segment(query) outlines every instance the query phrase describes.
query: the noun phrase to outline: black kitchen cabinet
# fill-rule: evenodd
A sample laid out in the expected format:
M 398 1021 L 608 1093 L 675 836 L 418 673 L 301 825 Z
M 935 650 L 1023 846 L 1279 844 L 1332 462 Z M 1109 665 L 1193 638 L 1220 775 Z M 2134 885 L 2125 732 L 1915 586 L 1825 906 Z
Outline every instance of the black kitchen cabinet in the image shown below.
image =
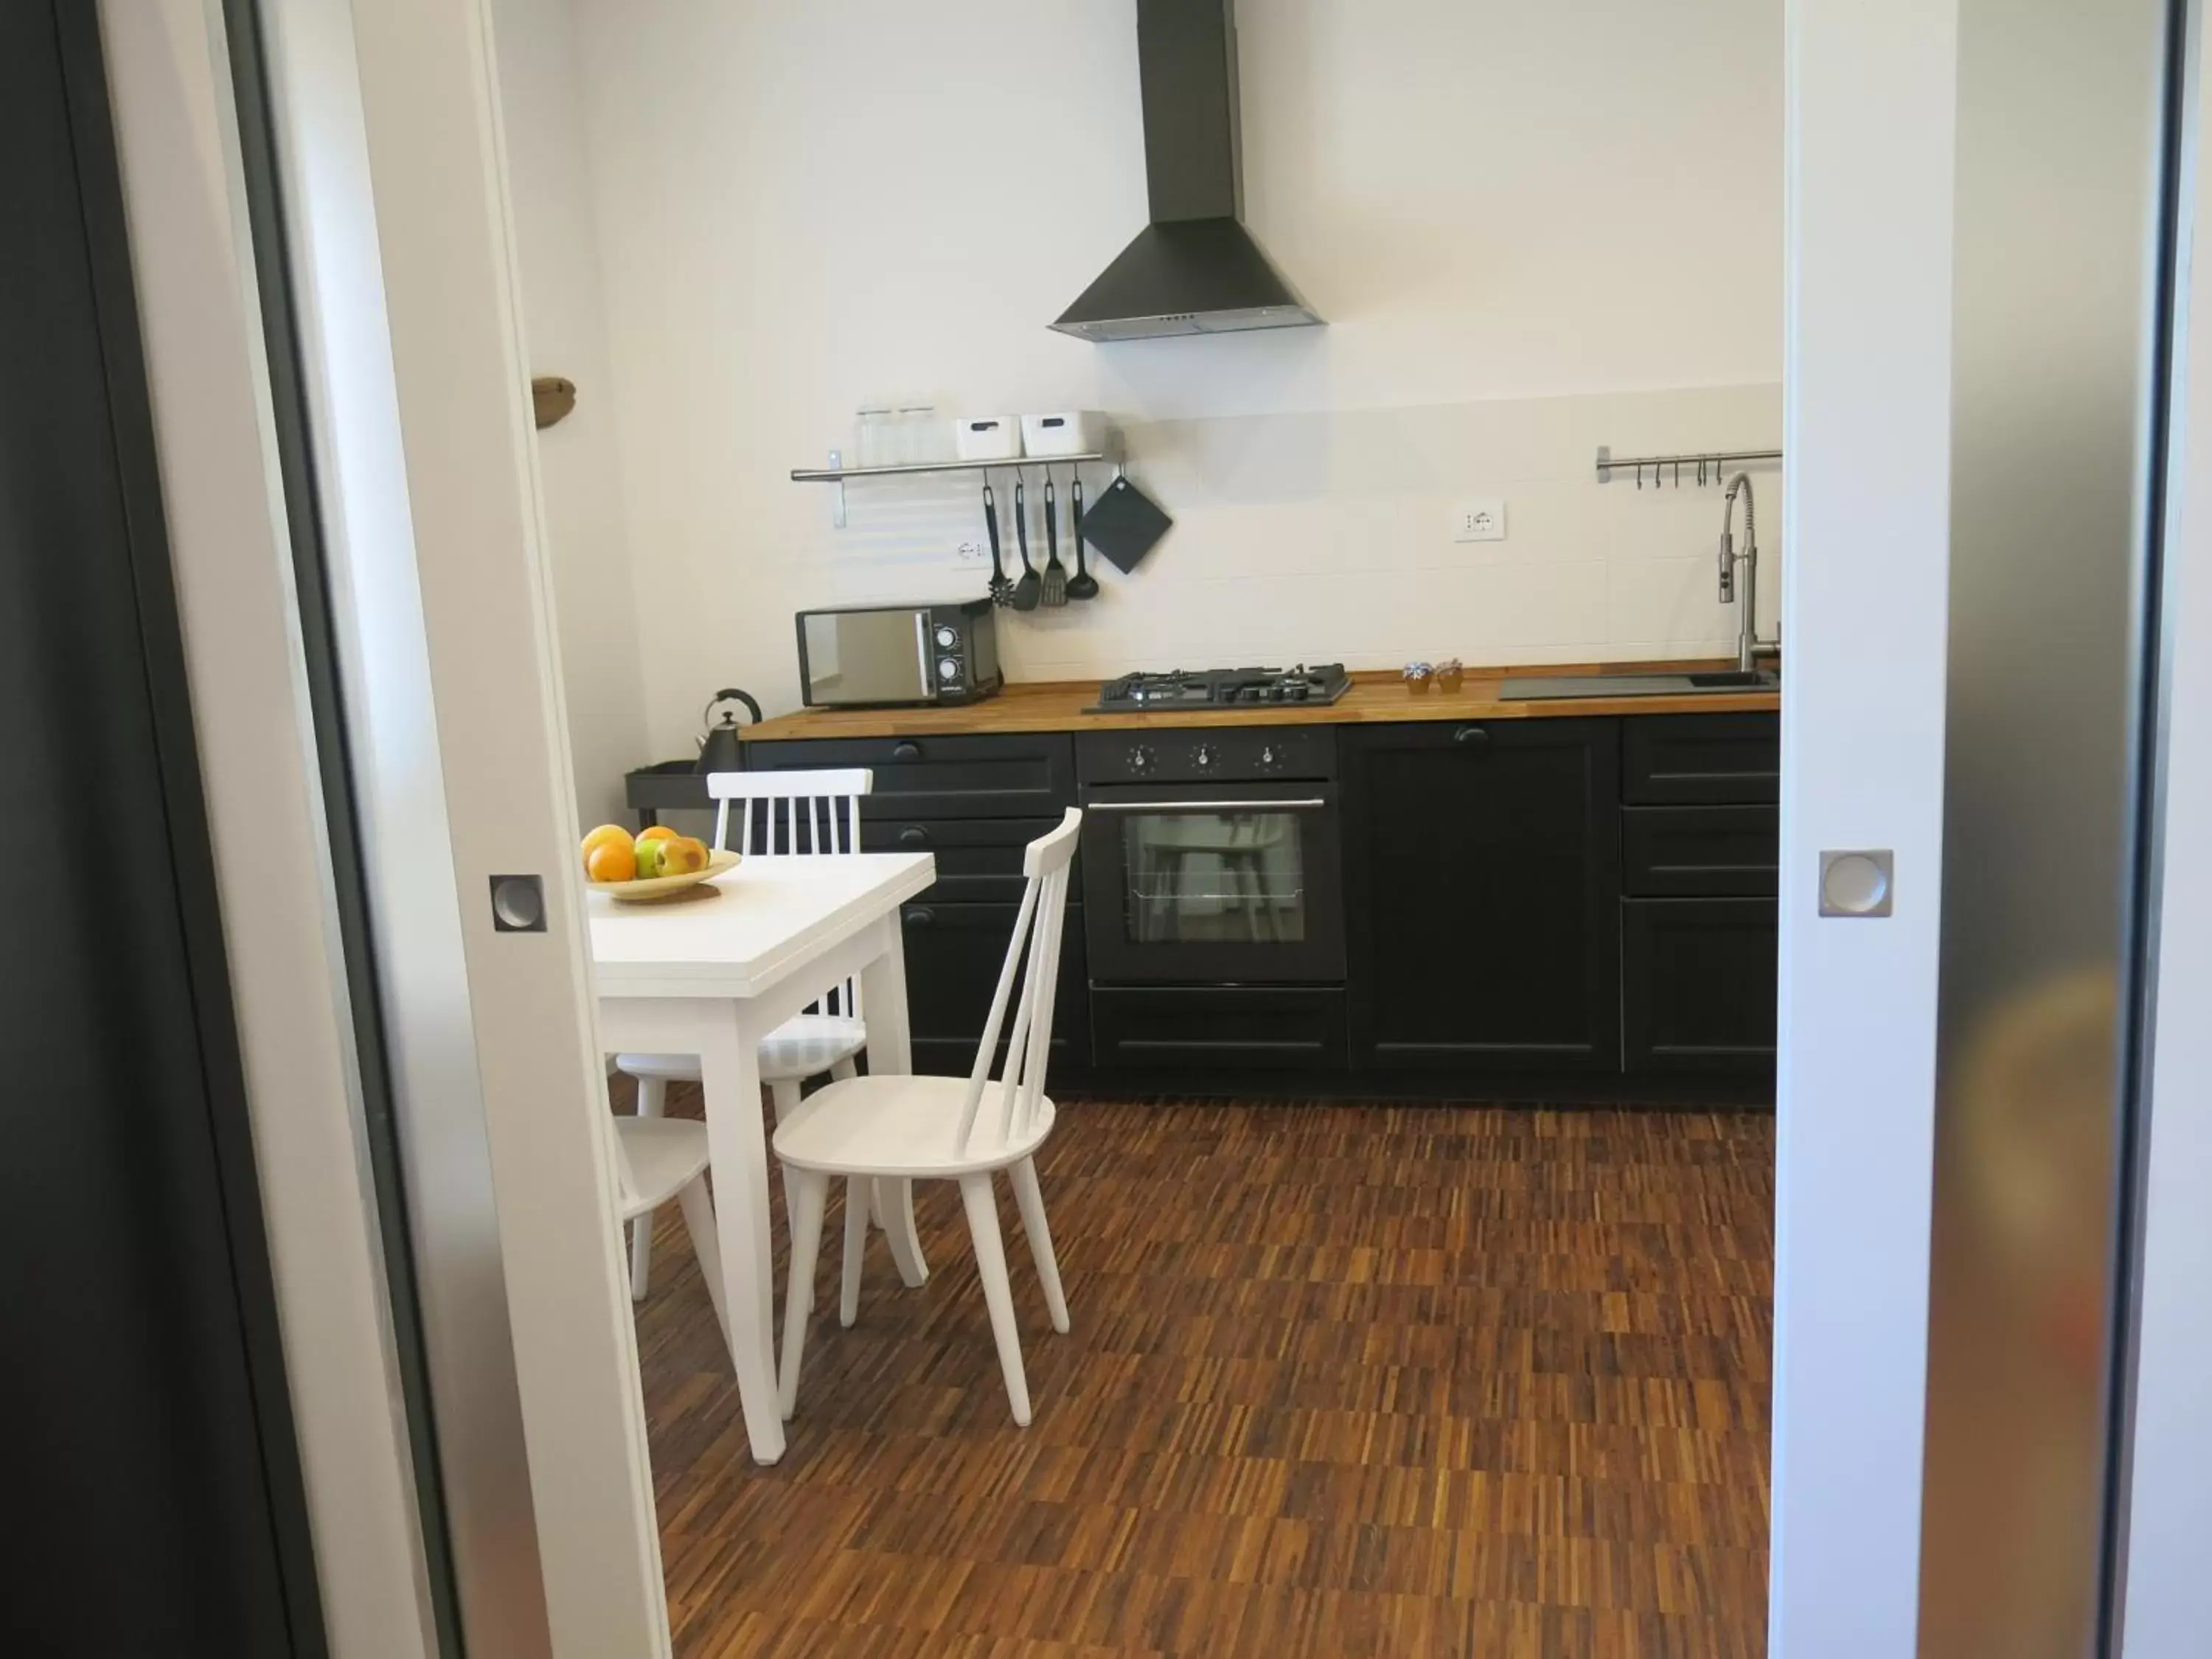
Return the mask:
M 902 908 L 914 1068 L 919 1073 L 965 1076 L 972 1067 L 1019 908 L 1018 902 L 916 902 Z M 1091 1060 L 1083 907 L 1070 904 L 1066 913 L 1048 1072 L 1066 1066 L 1088 1068 Z M 1010 1030 L 1016 1010 L 1010 1003 L 1005 1026 Z
M 1624 892 L 1632 897 L 1740 896 L 1773 897 L 1778 891 L 1778 809 L 1765 805 L 1624 807 Z
M 1616 1071 L 1620 1063 L 1620 722 L 1548 718 L 1463 725 L 1443 722 L 1351 727 L 1344 741 L 1352 1065 L 1355 1072 Z
M 1622 901 L 1623 1016 L 1626 1066 L 1632 1073 L 1771 1071 L 1776 1059 L 1778 905 L 1772 898 L 1631 898 Z
M 1780 761 L 1779 715 L 1760 713 L 1635 716 L 1626 720 L 1625 799 L 1636 805 L 1770 804 L 1778 801 Z
M 866 767 L 872 772 L 872 791 L 863 816 L 915 819 L 1042 817 L 1056 823 L 1064 809 L 1075 804 L 1074 740 L 1069 732 L 1018 734 L 958 734 L 879 738 L 823 738 L 745 742 L 744 767 L 754 771 Z

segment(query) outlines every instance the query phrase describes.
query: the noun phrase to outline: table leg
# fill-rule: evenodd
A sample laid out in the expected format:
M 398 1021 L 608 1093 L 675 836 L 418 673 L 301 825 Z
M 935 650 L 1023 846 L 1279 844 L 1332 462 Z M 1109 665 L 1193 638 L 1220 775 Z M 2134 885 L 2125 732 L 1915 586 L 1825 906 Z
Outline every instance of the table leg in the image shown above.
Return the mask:
M 762 1115 L 757 1056 L 759 1035 L 750 1030 L 739 1004 L 705 1003 L 698 1043 L 732 1357 L 751 1449 L 757 1463 L 773 1464 L 782 1456 L 786 1444 L 777 1388 L 771 1278 L 773 1248 L 768 1179 L 768 1150 Z
M 868 1034 L 867 1056 L 871 1075 L 909 1075 L 913 1070 L 901 916 L 895 912 L 880 924 L 882 948 L 862 972 L 861 999 Z M 911 1181 L 876 1180 L 871 1206 L 875 1219 L 884 1229 L 903 1284 L 911 1288 L 925 1284 L 927 1273 L 913 1216 Z

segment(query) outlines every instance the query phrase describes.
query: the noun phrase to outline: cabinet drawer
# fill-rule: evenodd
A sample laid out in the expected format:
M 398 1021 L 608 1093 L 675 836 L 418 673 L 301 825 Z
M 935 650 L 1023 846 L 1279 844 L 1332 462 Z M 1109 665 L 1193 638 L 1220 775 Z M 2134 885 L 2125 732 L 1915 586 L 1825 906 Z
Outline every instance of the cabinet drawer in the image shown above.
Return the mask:
M 1760 805 L 1778 801 L 1779 758 L 1779 716 L 1768 712 L 1743 714 L 1646 715 L 1625 717 L 1623 799 L 1636 805 Z
M 1707 896 L 1772 897 L 1778 890 L 1778 809 L 1767 806 L 1646 807 L 1624 808 L 1624 892 L 1631 897 Z
M 1347 1063 L 1346 998 L 1340 989 L 1305 988 L 1099 988 L 1091 994 L 1097 1064 L 1106 1069 L 1273 1070 L 1342 1071 Z
M 1058 818 L 959 818 L 927 820 L 870 817 L 864 806 L 861 828 L 862 852 L 928 852 L 934 856 L 938 879 L 917 902 L 933 903 L 983 902 L 1019 903 L 1024 890 L 1023 862 L 1027 844 L 1058 827 Z M 1081 892 L 1079 871 L 1072 879 L 1071 894 Z
M 1075 801 L 1073 734 L 1063 733 L 927 736 L 907 738 L 849 738 L 753 742 L 744 745 L 746 767 L 757 771 L 867 767 L 873 774 L 873 795 L 863 813 L 915 819 L 1036 816 L 1054 819 Z
M 1622 903 L 1624 1060 L 1629 1073 L 1767 1071 L 1776 1062 L 1778 905 L 1774 900 L 1754 898 L 1625 899 Z
M 902 907 L 902 921 L 908 993 L 909 1023 L 915 1070 L 926 1073 L 965 1075 L 973 1065 L 1019 907 L 1018 903 L 915 902 Z M 1071 904 L 1066 914 L 1060 975 L 1056 990 L 1050 1065 L 1088 1066 L 1091 1048 L 1082 908 Z M 1006 1021 L 1010 1029 L 1015 1011 L 1011 1003 Z

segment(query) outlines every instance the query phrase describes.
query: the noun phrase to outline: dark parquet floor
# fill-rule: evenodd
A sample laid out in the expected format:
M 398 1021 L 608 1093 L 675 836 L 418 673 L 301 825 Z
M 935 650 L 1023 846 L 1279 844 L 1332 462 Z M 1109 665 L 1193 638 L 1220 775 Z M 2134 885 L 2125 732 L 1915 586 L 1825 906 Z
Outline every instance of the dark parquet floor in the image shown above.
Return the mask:
M 672 1618 L 684 1659 L 951 1659 L 1132 1656 L 1742 1659 L 1764 1653 L 1772 1234 L 1772 1118 L 1755 1114 L 1070 1101 L 1039 1162 L 1074 1324 L 1071 1336 L 1052 1334 L 1004 1183 L 1001 1205 L 1036 1412 L 1030 1430 L 1011 1424 L 955 1188 L 923 1188 L 916 1209 L 933 1277 L 921 1291 L 902 1290 L 879 1234 L 871 1239 L 860 1323 L 835 1323 L 838 1216 L 833 1199 L 799 1411 L 778 1468 L 754 1467 L 711 1313 L 673 1206 L 663 1212 L 640 1340 Z

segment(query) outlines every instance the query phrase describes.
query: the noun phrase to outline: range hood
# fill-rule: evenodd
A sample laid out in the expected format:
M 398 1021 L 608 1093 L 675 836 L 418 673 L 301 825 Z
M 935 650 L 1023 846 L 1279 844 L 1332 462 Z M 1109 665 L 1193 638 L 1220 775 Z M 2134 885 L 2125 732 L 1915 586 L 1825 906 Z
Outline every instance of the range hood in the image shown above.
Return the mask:
M 1138 0 L 1138 46 L 1151 222 L 1051 327 L 1095 342 L 1319 325 L 1322 321 L 1278 271 L 1242 222 L 1242 189 L 1233 0 Z

